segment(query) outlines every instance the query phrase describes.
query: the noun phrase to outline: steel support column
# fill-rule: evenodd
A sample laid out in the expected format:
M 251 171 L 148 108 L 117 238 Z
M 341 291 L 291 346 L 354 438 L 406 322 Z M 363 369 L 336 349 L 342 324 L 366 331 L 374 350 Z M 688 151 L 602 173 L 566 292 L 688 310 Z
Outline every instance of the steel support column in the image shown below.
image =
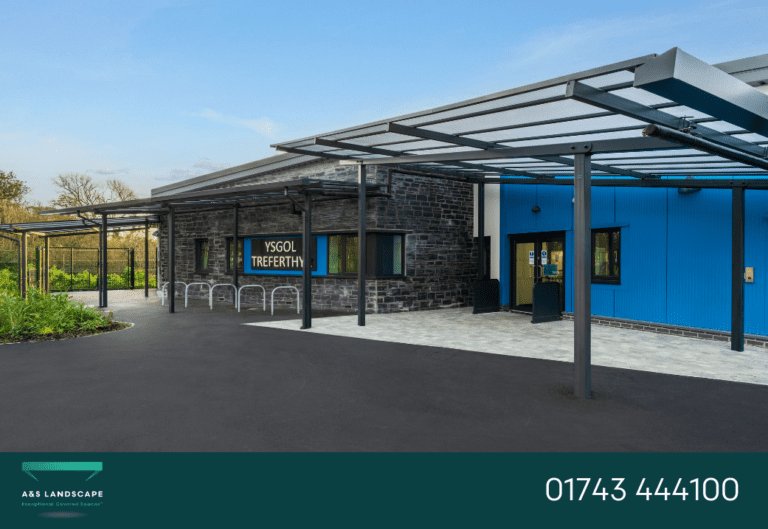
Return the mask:
M 27 247 L 27 232 L 21 232 L 20 251 L 20 266 L 19 275 L 21 284 L 20 286 L 22 298 L 26 299 L 27 295 Z
M 174 216 L 174 207 L 169 205 L 168 210 L 168 262 L 168 287 L 169 313 L 175 313 L 175 240 L 174 231 L 175 227 Z
M 149 268 L 148 263 L 149 262 L 148 255 L 148 237 L 149 221 L 145 219 L 145 224 L 144 231 L 145 229 L 144 254 L 144 290 L 145 298 L 149 298 L 149 285 L 149 277 L 148 272 Z
M 239 205 L 235 204 L 233 207 L 233 240 L 231 248 L 232 248 L 232 269 L 233 283 L 235 287 L 235 295 L 232 302 L 237 305 L 238 274 L 238 260 L 239 242 L 238 238 L 239 228 L 238 222 L 239 212 Z
M 477 184 L 478 193 L 477 208 L 478 243 L 477 270 L 478 275 L 477 280 L 481 281 L 485 279 L 485 260 L 484 256 L 485 252 L 485 244 L 484 240 L 485 236 L 485 220 L 484 216 L 485 208 L 484 184 Z
M 361 164 L 358 167 L 359 188 L 358 193 L 358 215 L 359 219 L 358 234 L 358 326 L 365 326 L 366 298 L 366 272 L 367 266 L 366 257 L 367 253 L 366 234 L 366 166 Z
M 303 288 L 303 306 L 302 325 L 301 329 L 307 329 L 311 328 L 311 273 L 312 267 L 311 256 L 311 246 L 312 200 L 311 196 L 308 192 L 305 196 L 305 201 L 303 213 L 303 232 L 302 236 L 303 252 L 302 280 Z
M 745 250 L 744 246 L 745 238 L 745 190 L 741 187 L 734 187 L 732 191 L 732 296 L 731 319 L 731 349 L 735 351 L 744 351 L 744 260 Z
M 102 213 L 102 221 L 101 230 L 102 236 L 101 269 L 100 274 L 102 294 L 102 302 L 101 307 L 108 307 L 108 276 L 107 278 L 108 270 L 108 245 L 107 222 L 107 215 Z
M 584 399 L 591 398 L 591 175 L 591 154 L 576 154 L 574 169 L 574 277 L 574 351 L 575 383 L 574 392 L 576 396 Z
M 44 278 L 43 283 L 46 294 L 50 294 L 49 285 L 49 278 L 50 274 L 49 269 L 50 265 L 49 256 L 49 252 L 50 248 L 49 243 L 49 237 L 45 236 L 44 239 L 44 261 L 43 259 Z

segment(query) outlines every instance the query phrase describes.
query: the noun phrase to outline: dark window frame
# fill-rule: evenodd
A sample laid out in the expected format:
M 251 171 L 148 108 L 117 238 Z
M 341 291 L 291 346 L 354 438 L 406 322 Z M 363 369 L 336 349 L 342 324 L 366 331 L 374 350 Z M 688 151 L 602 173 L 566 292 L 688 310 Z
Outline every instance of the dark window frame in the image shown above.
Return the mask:
M 226 237 L 225 252 L 225 274 L 232 274 L 233 272 L 232 267 L 230 261 L 230 253 L 233 241 L 233 237 Z M 244 260 L 245 262 L 244 243 L 245 237 L 238 237 L 238 240 L 241 246 L 243 253 L 243 262 L 239 264 L 237 269 L 239 273 L 244 273 Z
M 406 241 L 406 233 L 401 233 L 368 233 L 366 239 L 367 278 L 375 279 L 398 278 L 402 278 L 406 277 L 405 253 Z M 358 272 L 346 272 L 346 250 L 347 240 L 351 238 L 357 238 L 358 234 L 342 233 L 328 233 L 327 270 L 327 277 L 352 278 L 357 278 Z M 378 236 L 386 237 L 389 236 L 401 236 L 401 242 L 400 254 L 401 264 L 401 274 L 376 274 L 375 269 L 377 261 L 377 249 L 376 240 Z M 335 273 L 331 272 L 331 237 L 337 236 L 341 238 L 341 245 L 339 253 L 341 264 L 341 272 Z
M 209 273 L 211 257 L 211 247 L 209 238 L 195 238 L 194 241 L 194 261 L 195 269 L 194 274 L 205 275 Z M 201 260 L 201 256 L 202 244 L 206 244 L 208 251 L 207 268 L 200 268 Z
M 605 228 L 592 230 L 591 239 L 591 269 L 592 283 L 599 284 L 613 284 L 617 285 L 621 284 L 621 227 Z M 595 275 L 595 269 L 596 247 L 596 236 L 601 233 L 608 233 L 608 272 L 618 268 L 618 275 Z M 618 233 L 618 243 L 614 242 L 613 233 Z

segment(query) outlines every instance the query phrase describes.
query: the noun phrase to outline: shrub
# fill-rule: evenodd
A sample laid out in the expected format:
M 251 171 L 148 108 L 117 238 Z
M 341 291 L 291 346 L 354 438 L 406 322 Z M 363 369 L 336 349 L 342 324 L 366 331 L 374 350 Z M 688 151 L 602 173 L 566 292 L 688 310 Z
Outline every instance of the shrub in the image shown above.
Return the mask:
M 85 307 L 83 303 L 70 300 L 65 292 L 53 295 L 46 294 L 38 289 L 30 289 L 26 300 L 17 295 L 0 294 L 0 335 L 6 341 L 11 338 L 17 338 L 28 335 L 40 335 L 81 330 L 92 330 L 109 325 L 112 321 L 112 314 L 104 315 L 89 307 Z

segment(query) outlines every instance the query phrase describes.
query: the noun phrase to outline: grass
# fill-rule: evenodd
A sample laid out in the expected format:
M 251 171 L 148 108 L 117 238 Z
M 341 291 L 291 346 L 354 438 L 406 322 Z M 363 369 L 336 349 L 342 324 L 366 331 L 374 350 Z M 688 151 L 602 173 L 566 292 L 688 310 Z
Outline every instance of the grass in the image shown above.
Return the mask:
M 117 330 L 127 327 L 128 323 L 114 322 L 112 313 L 103 314 L 79 302 L 75 302 L 69 299 L 66 293 L 50 295 L 36 289 L 30 289 L 26 300 L 15 294 L 0 293 L 0 339 L 3 343 L 28 341 L 51 340 L 98 334 L 112 330 Z

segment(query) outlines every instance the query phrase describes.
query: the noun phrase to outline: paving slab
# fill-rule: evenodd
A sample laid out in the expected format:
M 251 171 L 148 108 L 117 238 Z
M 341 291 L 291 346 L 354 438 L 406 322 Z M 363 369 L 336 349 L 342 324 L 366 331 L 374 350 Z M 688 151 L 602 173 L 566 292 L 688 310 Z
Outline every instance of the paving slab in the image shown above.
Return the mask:
M 472 308 L 460 308 L 385 314 L 366 314 L 366 326 L 357 326 L 357 315 L 313 320 L 312 329 L 299 331 L 388 342 L 439 347 L 573 363 L 574 322 L 560 321 L 532 324 L 529 316 L 517 313 L 503 312 L 472 314 Z M 732 352 L 728 343 L 597 325 L 592 325 L 592 364 L 596 365 L 652 372 L 768 385 L 768 352 L 764 349 L 746 346 L 744 352 Z M 262 321 L 246 324 L 297 331 L 299 326 L 294 322 L 285 321 L 273 322 Z

